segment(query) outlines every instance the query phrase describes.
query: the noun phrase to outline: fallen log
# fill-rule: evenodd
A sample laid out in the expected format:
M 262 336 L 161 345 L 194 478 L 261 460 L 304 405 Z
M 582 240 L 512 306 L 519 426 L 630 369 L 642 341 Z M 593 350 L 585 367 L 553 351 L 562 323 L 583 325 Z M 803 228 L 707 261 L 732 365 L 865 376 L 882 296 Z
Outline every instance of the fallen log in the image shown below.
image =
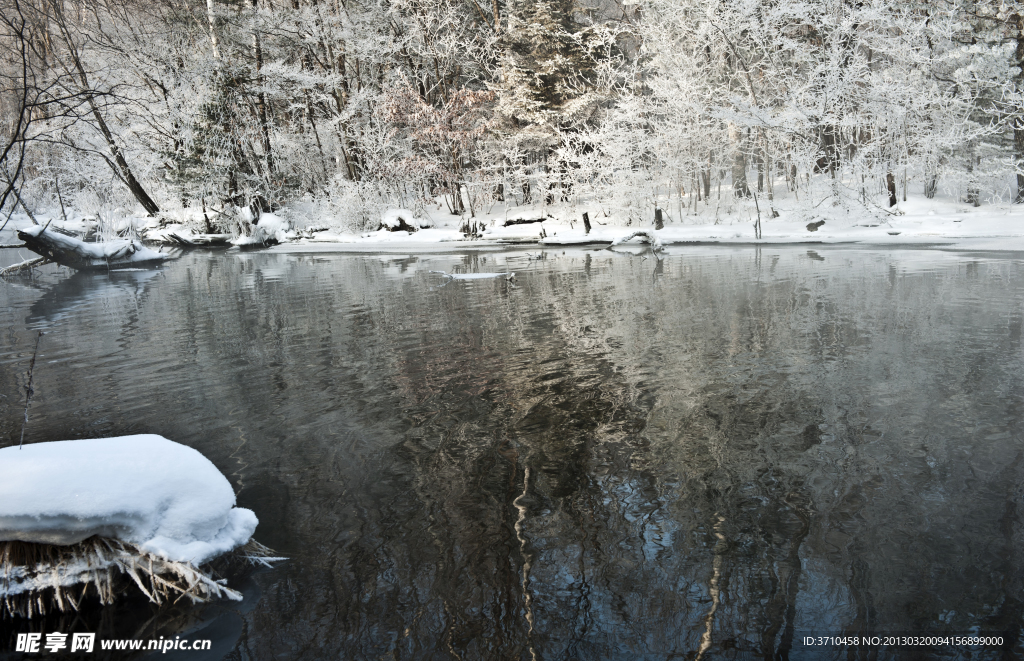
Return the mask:
M 95 270 L 150 265 L 169 259 L 169 255 L 160 253 L 147 248 L 138 240 L 118 240 L 100 243 L 86 243 L 75 238 L 51 231 L 42 226 L 32 226 L 18 231 L 18 238 L 24 242 L 26 248 L 53 262 L 78 270 Z
M 192 237 L 192 243 L 197 246 L 216 247 L 230 247 L 231 234 L 200 234 Z
M 535 218 L 514 218 L 506 220 L 503 224 L 503 227 L 507 227 L 517 225 L 537 223 L 543 222 L 548 218 L 542 217 L 537 217 Z
M 230 247 L 230 242 L 231 236 L 228 234 L 206 234 L 192 235 L 185 237 L 175 233 L 166 233 L 165 236 L 168 241 L 184 247 Z

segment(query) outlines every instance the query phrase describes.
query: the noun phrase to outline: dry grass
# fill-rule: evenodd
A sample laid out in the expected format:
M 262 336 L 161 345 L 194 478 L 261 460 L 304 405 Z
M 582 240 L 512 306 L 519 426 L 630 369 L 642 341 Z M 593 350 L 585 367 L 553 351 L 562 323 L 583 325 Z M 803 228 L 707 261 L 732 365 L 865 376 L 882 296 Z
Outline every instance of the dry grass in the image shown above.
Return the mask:
M 188 563 L 169 561 L 143 551 L 135 545 L 108 538 L 94 536 L 73 545 L 63 546 L 12 541 L 0 542 L 0 618 L 15 615 L 31 618 L 53 611 L 77 610 L 85 598 L 95 595 L 103 605 L 111 604 L 119 596 L 137 589 L 155 604 L 174 603 L 186 598 L 195 603 L 220 598 L 241 600 L 241 594 L 226 586 L 226 579 L 216 579 L 211 568 L 197 568 Z M 251 541 L 231 554 L 235 560 L 268 566 L 275 558 L 270 550 L 257 542 Z

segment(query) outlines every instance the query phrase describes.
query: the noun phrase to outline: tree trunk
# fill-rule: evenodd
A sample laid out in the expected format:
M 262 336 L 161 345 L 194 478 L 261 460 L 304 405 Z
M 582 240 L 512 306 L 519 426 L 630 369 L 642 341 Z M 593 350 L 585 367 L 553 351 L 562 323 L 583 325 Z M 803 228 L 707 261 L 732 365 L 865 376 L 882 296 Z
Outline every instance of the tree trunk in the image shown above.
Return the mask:
M 974 167 L 974 157 L 972 156 L 967 169 L 968 173 L 968 185 L 966 195 L 966 202 L 975 207 L 979 207 L 981 203 L 980 200 L 980 189 L 973 175 Z M 978 161 L 980 164 L 980 157 L 978 157 Z
M 121 151 L 91 98 L 89 103 L 93 115 L 115 159 L 117 166 L 114 170 L 119 173 L 137 201 L 141 204 L 149 215 L 154 215 L 160 212 L 159 208 L 135 177 Z
M 750 191 L 747 182 L 746 173 L 745 134 L 744 129 L 733 124 L 729 125 L 729 135 L 733 148 L 732 181 L 734 193 L 737 197 L 750 197 Z
M 824 163 L 819 162 L 819 169 L 828 172 L 832 178 L 836 178 L 836 172 L 840 164 L 840 154 L 836 128 L 831 125 L 826 125 L 822 131 L 822 146 L 824 154 Z
M 108 127 L 102 117 L 91 94 L 88 93 L 89 87 L 88 78 L 76 52 L 71 54 L 76 68 L 92 114 L 114 158 L 114 163 L 109 162 L 116 175 L 123 180 L 136 199 L 143 207 L 150 216 L 159 213 L 159 208 L 135 177 Z
M 214 57 L 219 59 L 220 56 L 218 42 L 215 26 L 215 15 L 214 0 L 207 0 L 207 15 L 209 26 L 213 55 Z
M 762 151 L 759 149 L 756 155 L 757 183 L 757 192 L 764 192 L 764 159 Z
M 1014 131 L 1015 163 L 1017 171 L 1016 176 L 1017 192 L 1013 203 L 1019 204 L 1024 203 L 1024 118 L 1017 118 L 1014 123 Z
M 889 172 L 886 176 L 886 183 L 889 200 L 889 206 L 892 207 L 897 204 L 897 197 L 896 182 L 893 173 Z
M 266 161 L 268 176 L 272 175 L 274 170 L 270 136 L 270 127 L 268 119 L 266 96 L 265 92 L 261 90 L 257 95 L 258 119 L 260 126 L 262 144 Z M 253 46 L 257 83 L 262 85 L 261 74 L 263 62 L 261 39 L 258 31 L 253 32 Z M 259 0 L 252 0 L 252 6 L 254 13 L 258 13 L 258 6 Z M 320 153 L 322 164 L 324 160 L 323 151 L 321 146 Z M 312 124 L 312 110 L 310 106 L 310 120 Z M 316 135 L 318 146 L 320 145 L 319 135 Z M 211 22 L 211 34 L 214 27 Z M 325 176 L 327 176 L 326 168 L 324 164 Z M 307 104 L 309 102 L 307 93 Z
M 1014 200 L 1016 204 L 1024 203 L 1024 118 L 1018 116 L 1013 123 L 1013 132 L 1015 157 L 1017 192 Z M 1015 64 L 1019 69 L 1017 76 L 1017 89 L 1021 90 L 1024 85 L 1024 12 L 1018 12 L 1011 15 L 1009 21 L 1015 30 L 1016 34 Z

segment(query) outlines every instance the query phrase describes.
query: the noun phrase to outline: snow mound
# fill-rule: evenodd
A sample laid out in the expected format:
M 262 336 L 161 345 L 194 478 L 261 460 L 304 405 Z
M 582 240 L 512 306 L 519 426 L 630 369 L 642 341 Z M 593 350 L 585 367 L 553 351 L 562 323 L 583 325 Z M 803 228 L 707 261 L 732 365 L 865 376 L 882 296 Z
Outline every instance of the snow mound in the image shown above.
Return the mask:
M 199 565 L 247 543 L 259 522 L 252 511 L 235 507 L 235 495 L 229 482 L 209 460 L 193 449 L 158 436 L 149 434 L 90 440 L 49 442 L 0 449 L 0 541 L 14 540 L 61 545 L 74 544 L 95 534 L 137 544 L 142 550 L 168 560 Z

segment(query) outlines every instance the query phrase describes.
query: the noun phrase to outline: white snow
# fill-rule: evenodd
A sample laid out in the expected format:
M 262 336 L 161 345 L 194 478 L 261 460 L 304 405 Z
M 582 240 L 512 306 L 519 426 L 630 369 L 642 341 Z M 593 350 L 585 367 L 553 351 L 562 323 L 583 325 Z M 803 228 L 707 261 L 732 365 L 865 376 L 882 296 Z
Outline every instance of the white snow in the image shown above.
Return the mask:
M 100 439 L 50 442 L 0 449 L 0 541 L 16 540 L 64 545 L 76 543 L 95 534 L 137 544 L 144 551 L 169 560 L 199 565 L 248 542 L 257 526 L 257 518 L 251 510 L 234 507 L 236 498 L 229 482 L 209 460 L 196 450 L 156 435 L 149 434 Z
M 761 201 L 762 237 L 757 239 L 753 225 L 758 211 L 752 202 L 723 197 L 721 215 L 717 210 L 717 202 L 701 203 L 699 216 L 677 206 L 678 199 L 662 201 L 666 224 L 663 230 L 653 230 L 653 210 L 641 221 L 631 220 L 623 211 L 584 202 L 578 204 L 532 205 L 506 208 L 499 205 L 478 209 L 472 221 L 481 228 L 481 236 L 468 237 L 459 230 L 467 221 L 466 216 L 431 211 L 431 220 L 416 218 L 409 209 L 388 209 L 380 215 L 382 226 L 395 227 L 399 217 L 422 229 L 414 233 L 334 227 L 306 234 L 304 239 L 285 231 L 289 222 L 277 214 L 263 213 L 252 237 L 239 237 L 235 244 L 260 243 L 271 236 L 282 243 L 270 250 L 287 253 L 352 252 L 411 250 L 417 252 L 489 247 L 498 248 L 504 244 L 583 245 L 607 246 L 639 229 L 647 230 L 664 246 L 684 244 L 852 244 L 886 246 L 912 246 L 958 250 L 1024 250 L 1024 205 L 997 202 L 974 207 L 942 194 L 930 200 L 917 193 L 890 210 L 847 204 L 849 208 L 833 206 L 828 200 L 810 205 L 787 196 L 771 203 L 781 216 L 772 219 L 766 199 Z M 504 227 L 505 220 L 545 217 L 544 222 Z M 12 218 L 23 230 L 40 231 L 20 213 Z M 89 244 L 108 252 L 128 242 L 115 241 L 102 244 Z M 582 222 L 582 212 L 589 212 L 593 230 L 586 234 Z M 827 221 L 815 231 L 808 231 L 807 224 L 822 220 Z M 72 228 L 81 229 L 94 222 L 86 218 Z M 307 221 L 326 228 L 323 216 Z M 185 232 L 185 225 L 167 227 L 177 233 Z M 288 218 L 296 218 L 295 210 L 288 210 Z M 153 231 L 148 238 L 159 238 L 159 232 Z
M 611 244 L 643 229 L 663 245 L 703 243 L 708 244 L 850 244 L 892 246 L 926 246 L 932 248 L 982 250 L 1024 250 L 1024 205 L 1001 203 L 975 207 L 946 198 L 927 199 L 919 195 L 899 204 L 893 211 L 863 209 L 851 204 L 849 209 L 831 206 L 827 201 L 816 208 L 806 209 L 795 200 L 776 200 L 774 206 L 781 216 L 773 219 L 762 200 L 762 237 L 757 239 L 754 226 L 756 210 L 752 202 L 730 201 L 735 209 L 716 218 L 713 205 L 699 216 L 680 215 L 676 209 L 666 212 L 665 229 L 653 230 L 653 218 L 628 224 L 626 218 L 598 207 L 559 205 L 503 209 L 497 206 L 478 212 L 474 221 L 483 226 L 481 237 L 469 238 L 458 230 L 467 220 L 462 216 L 439 214 L 434 228 L 411 233 L 383 230 L 359 233 L 332 231 L 273 247 L 273 252 L 321 252 L 408 249 L 418 251 L 448 249 L 488 246 L 519 243 L 550 245 Z M 502 226 L 506 219 L 543 217 L 544 223 Z M 584 210 L 589 212 L 593 230 L 587 234 L 580 219 Z M 826 220 L 816 231 L 808 231 L 807 224 Z M 384 219 L 397 218 L 400 209 L 384 213 Z

